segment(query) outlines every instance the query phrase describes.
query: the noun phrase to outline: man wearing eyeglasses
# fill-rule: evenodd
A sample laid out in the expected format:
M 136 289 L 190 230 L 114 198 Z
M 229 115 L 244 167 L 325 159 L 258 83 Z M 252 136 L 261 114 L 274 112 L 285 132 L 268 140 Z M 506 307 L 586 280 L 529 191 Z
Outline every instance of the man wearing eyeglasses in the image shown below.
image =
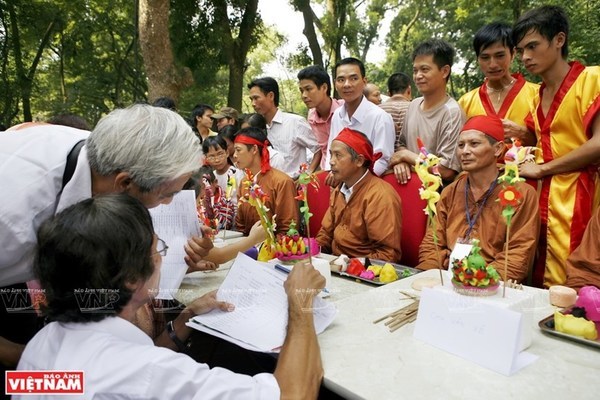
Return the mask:
M 72 204 L 99 194 L 126 193 L 138 199 L 148 208 L 170 203 L 174 195 L 179 192 L 192 173 L 200 167 L 200 144 L 188 124 L 176 112 L 148 105 L 137 104 L 125 109 L 117 109 L 101 119 L 91 133 L 69 127 L 53 125 L 36 126 L 0 136 L 0 186 L 5 194 L 0 201 L 0 241 L 4 249 L 0 254 L 0 287 L 11 287 L 28 294 L 25 282 L 33 279 L 33 254 L 36 243 L 36 231 L 43 221 Z M 11 322 L 12 318 L 36 315 L 30 307 L 29 314 L 13 312 L 0 303 L 0 362 L 5 365 L 15 365 L 23 348 L 15 343 L 25 343 L 35 332 L 36 320 L 32 317 L 29 329 L 26 322 Z M 190 269 L 198 269 L 212 245 L 209 239 L 191 237 L 185 247 L 185 260 Z M 80 143 L 84 144 L 76 156 L 74 147 Z
M 316 398 L 323 375 L 323 370 L 312 310 L 313 299 L 325 285 L 325 279 L 310 265 L 297 264 L 283 284 L 287 296 L 288 310 L 287 334 L 273 373 L 258 373 L 253 376 L 235 373 L 225 368 L 212 368 L 189 357 L 157 346 L 136 326 L 136 312 L 152 299 L 158 285 L 163 254 L 167 248 L 154 233 L 150 215 L 143 205 L 129 196 L 109 195 L 85 200 L 68 208 L 44 222 L 38 233 L 39 243 L 36 258 L 36 274 L 44 286 L 56 288 L 48 293 L 44 312 L 50 322 L 30 341 L 19 363 L 18 370 L 47 370 L 84 371 L 86 398 L 219 399 L 307 399 Z M 118 293 L 119 296 L 107 297 L 101 312 L 87 312 L 80 307 L 77 294 L 78 288 L 88 288 L 92 291 Z M 208 297 L 200 309 L 183 311 L 190 314 L 206 313 L 214 309 L 224 312 L 234 310 L 234 305 Z M 181 333 L 168 330 L 161 335 L 176 342 L 180 340 Z

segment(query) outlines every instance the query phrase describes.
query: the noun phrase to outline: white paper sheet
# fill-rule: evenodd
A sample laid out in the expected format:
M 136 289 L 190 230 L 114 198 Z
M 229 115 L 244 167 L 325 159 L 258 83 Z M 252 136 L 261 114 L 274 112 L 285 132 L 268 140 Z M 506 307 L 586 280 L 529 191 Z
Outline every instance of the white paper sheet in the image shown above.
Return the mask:
M 240 253 L 232 266 L 230 271 L 217 293 L 217 299 L 235 304 L 236 308 L 233 312 L 225 312 L 218 310 L 194 317 L 188 326 L 198 329 L 197 324 L 202 324 L 209 328 L 222 333 L 224 338 L 238 345 L 242 342 L 249 345 L 249 349 L 267 352 L 271 352 L 282 346 L 285 338 L 288 318 L 288 307 L 287 296 L 283 287 L 283 283 L 288 275 L 276 270 L 270 264 L 260 263 L 245 255 Z M 316 297 L 313 303 L 313 315 L 317 334 L 325 330 L 328 325 L 332 322 L 337 312 L 334 305 Z
M 187 270 L 187 266 L 184 260 L 185 254 L 184 246 L 191 236 L 201 236 L 200 224 L 197 217 L 195 193 L 191 190 L 184 190 L 175 195 L 172 202 L 168 206 L 164 204 L 149 210 L 152 217 L 155 231 L 160 238 L 168 245 L 167 255 L 163 257 L 159 287 L 159 293 L 155 298 L 162 299 L 173 299 L 173 293 L 178 289 Z

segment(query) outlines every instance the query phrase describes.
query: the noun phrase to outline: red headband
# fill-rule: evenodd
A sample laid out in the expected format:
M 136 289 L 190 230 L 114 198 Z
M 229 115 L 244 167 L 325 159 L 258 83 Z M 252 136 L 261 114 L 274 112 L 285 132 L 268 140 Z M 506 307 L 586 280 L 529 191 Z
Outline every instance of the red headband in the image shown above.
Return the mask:
M 267 139 L 263 142 L 248 136 L 242 134 L 238 134 L 235 138 L 234 143 L 239 143 L 243 144 L 252 145 L 262 146 L 261 163 L 261 173 L 265 173 L 271 169 L 270 162 L 270 156 L 268 148 L 269 143 Z
M 502 122 L 499 118 L 494 116 L 481 115 L 479 116 L 475 116 L 469 119 L 465 124 L 461 130 L 461 133 L 468 130 L 476 130 L 500 142 L 504 142 L 504 130 Z
M 372 173 L 374 164 L 383 154 L 380 152 L 373 154 L 373 148 L 371 143 L 368 138 L 367 138 L 358 132 L 348 128 L 344 128 L 338 135 L 334 140 L 336 140 L 344 143 L 350 147 L 358 154 L 362 155 L 366 159 L 371 161 L 369 168 Z

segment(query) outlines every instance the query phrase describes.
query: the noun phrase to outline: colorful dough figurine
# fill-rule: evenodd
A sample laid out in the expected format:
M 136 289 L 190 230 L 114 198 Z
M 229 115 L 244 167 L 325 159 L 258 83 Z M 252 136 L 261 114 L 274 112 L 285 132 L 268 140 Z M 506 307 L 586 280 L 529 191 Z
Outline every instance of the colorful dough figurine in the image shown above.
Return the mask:
M 396 270 L 391 264 L 387 263 L 385 263 L 380 272 L 379 277 L 380 282 L 385 283 L 393 282 L 394 281 L 398 279 L 398 276 Z
M 452 267 L 453 278 L 452 283 L 456 291 L 462 294 L 483 296 L 492 295 L 496 292 L 499 286 L 500 277 L 496 270 L 491 266 L 486 266 L 485 260 L 480 254 L 479 240 L 473 240 L 473 246 L 468 256 L 460 260 L 454 260 Z
M 585 339 L 596 340 L 598 336 L 598 333 L 595 325 L 593 321 L 589 321 L 583 317 L 579 317 L 569 314 L 563 314 L 557 310 L 554 315 L 555 330 L 561 332 L 585 338 Z

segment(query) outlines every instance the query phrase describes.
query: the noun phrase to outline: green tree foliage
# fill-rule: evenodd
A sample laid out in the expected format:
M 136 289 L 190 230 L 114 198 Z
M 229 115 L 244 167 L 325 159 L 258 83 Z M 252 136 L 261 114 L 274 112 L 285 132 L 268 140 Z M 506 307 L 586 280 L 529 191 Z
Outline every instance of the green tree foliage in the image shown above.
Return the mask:
M 249 51 L 255 47 L 263 32 L 260 16 L 256 11 L 258 0 L 172 0 L 171 5 L 171 29 L 175 54 L 178 61 L 192 70 L 194 74 L 195 85 L 182 94 L 181 109 L 191 109 L 195 103 L 223 104 L 223 95 L 227 92 L 227 105 L 240 109 L 242 100 L 242 78 L 248 66 L 246 58 Z M 225 65 L 229 70 L 228 78 L 224 83 L 221 70 Z
M 5 56 L 0 72 L 3 87 L 11 88 L 0 97 L 1 122 L 8 125 L 33 119 L 46 119 L 52 115 L 66 111 L 81 115 L 93 124 L 105 113 L 116 107 L 126 106 L 137 100 L 145 99 L 145 81 L 136 47 L 135 16 L 135 2 L 123 0 L 91 0 L 72 2 L 67 0 L 45 1 L 22 0 L 14 9 L 15 17 L 12 25 L 8 24 L 7 10 L 11 8 L 13 0 L 5 0 L 0 3 L 0 46 Z M 30 71 L 31 91 L 19 83 L 18 67 L 21 62 Z M 32 115 L 28 115 L 24 97 L 30 95 Z M 46 44 L 41 39 L 50 26 L 50 35 Z M 36 54 L 41 54 L 36 70 L 32 71 Z M 17 44 L 21 51 L 15 51 Z
M 320 61 L 329 69 L 341 56 L 351 55 L 366 59 L 371 46 L 381 33 L 384 17 L 391 18 L 387 38 L 387 58 L 383 65 L 367 65 L 369 79 L 385 90 L 386 76 L 396 71 L 412 72 L 411 53 L 416 44 L 431 37 L 445 38 L 456 47 L 457 53 L 450 90 L 457 97 L 482 83 L 472 46 L 473 34 L 484 24 L 497 20 L 512 22 L 525 11 L 549 1 L 537 0 L 288 0 L 304 17 L 308 46 L 301 46 L 295 54 L 288 57 L 279 53 L 283 38 L 264 26 L 254 8 L 256 3 L 276 0 L 171 0 L 170 30 L 172 43 L 177 63 L 190 68 L 194 75 L 195 85 L 183 92 L 179 107 L 185 115 L 195 103 L 203 102 L 219 107 L 234 102 L 246 111 L 251 111 L 244 96 L 246 83 L 252 78 L 263 75 L 263 64 L 275 62 L 289 74 L 280 81 L 284 94 L 281 108 L 302 114 L 306 111 L 298 100 L 293 70 Z M 46 119 L 54 114 L 67 111 L 81 115 L 93 125 L 106 112 L 147 98 L 146 78 L 137 43 L 137 0 L 0 0 L 0 123 L 8 126 L 31 119 Z M 567 2 L 550 0 L 565 7 L 571 20 L 570 59 L 577 59 L 588 65 L 600 64 L 600 8 L 597 0 L 574 0 Z M 520 64 L 515 61 L 514 69 L 524 72 Z
M 381 22 L 386 12 L 397 5 L 398 0 L 312 0 L 290 0 L 290 4 L 298 11 L 302 12 L 305 25 L 303 32 L 307 38 L 312 55 L 312 63 L 327 67 L 333 65 L 342 58 L 342 49 L 345 48 L 349 54 L 364 60 L 372 44 L 378 37 Z M 322 36 L 323 46 L 319 45 L 315 26 Z M 317 15 L 315 10 L 322 10 L 322 16 Z
M 412 51 L 417 44 L 432 37 L 445 39 L 455 47 L 457 53 L 450 88 L 451 93 L 457 98 L 467 91 L 480 85 L 484 78 L 479 71 L 472 43 L 474 34 L 481 26 L 494 21 L 503 21 L 512 24 L 523 12 L 550 2 L 537 0 L 408 0 L 402 2 L 392 22 L 386 41 L 388 48 L 387 58 L 382 68 L 388 75 L 399 70 L 410 74 L 412 70 Z M 598 42 L 600 38 L 600 9 L 595 0 L 574 0 L 567 3 L 556 1 L 552 3 L 564 6 L 571 20 L 570 46 L 571 50 L 570 59 L 578 59 L 587 65 L 597 65 L 600 61 L 600 46 L 589 44 Z M 519 62 L 515 60 L 513 70 L 527 74 Z M 539 82 L 539 77 L 526 76 L 531 80 Z

